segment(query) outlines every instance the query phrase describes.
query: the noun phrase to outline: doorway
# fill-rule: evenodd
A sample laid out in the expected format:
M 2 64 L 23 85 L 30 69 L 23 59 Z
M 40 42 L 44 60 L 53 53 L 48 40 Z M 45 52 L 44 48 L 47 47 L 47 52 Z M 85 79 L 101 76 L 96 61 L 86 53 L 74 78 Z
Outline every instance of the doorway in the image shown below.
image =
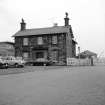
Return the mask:
M 43 58 L 44 58 L 44 52 L 36 52 L 36 59 Z

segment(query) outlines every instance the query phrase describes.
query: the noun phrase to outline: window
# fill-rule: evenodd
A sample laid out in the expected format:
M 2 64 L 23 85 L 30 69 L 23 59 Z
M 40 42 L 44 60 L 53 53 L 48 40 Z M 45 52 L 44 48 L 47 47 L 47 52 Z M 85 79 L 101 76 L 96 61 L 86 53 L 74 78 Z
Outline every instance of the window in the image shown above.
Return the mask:
M 23 38 L 23 45 L 28 45 L 28 38 Z
M 38 37 L 37 39 L 37 43 L 38 45 L 42 45 L 43 43 L 43 38 L 42 37 Z
M 53 62 L 57 62 L 58 51 L 52 51 L 51 54 L 51 59 Z
M 57 44 L 57 36 L 52 36 L 52 44 Z
M 23 54 L 23 58 L 28 58 L 28 52 L 24 52 Z

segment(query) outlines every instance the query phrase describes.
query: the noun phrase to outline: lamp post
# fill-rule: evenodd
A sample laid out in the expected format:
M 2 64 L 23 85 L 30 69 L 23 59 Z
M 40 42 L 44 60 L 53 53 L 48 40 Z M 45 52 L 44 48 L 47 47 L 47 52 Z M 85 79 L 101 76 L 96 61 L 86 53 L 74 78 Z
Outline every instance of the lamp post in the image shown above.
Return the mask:
M 80 47 L 78 47 L 79 59 L 79 66 L 80 64 Z

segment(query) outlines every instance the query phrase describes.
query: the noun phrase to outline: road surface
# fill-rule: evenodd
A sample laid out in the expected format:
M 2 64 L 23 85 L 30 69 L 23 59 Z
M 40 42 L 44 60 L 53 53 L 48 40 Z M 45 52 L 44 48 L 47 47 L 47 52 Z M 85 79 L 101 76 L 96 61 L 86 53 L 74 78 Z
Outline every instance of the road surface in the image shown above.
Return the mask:
M 0 75 L 0 105 L 105 105 L 105 66 L 94 66 L 92 67 L 29 67 L 24 68 L 24 71 L 30 69 L 29 71 L 32 71 L 33 69 L 33 72 L 29 72 L 14 74 L 13 73 L 8 75 Z M 11 68 L 10 71 L 17 70 L 12 68 Z

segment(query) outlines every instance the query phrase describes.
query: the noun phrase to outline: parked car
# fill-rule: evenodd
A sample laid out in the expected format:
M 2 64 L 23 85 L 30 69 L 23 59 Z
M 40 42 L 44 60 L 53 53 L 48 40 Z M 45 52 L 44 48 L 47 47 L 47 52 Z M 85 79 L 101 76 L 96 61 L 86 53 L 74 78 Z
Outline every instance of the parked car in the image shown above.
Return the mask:
M 44 58 L 40 58 L 36 59 L 34 62 L 33 60 L 33 65 L 38 66 L 46 66 L 50 65 L 51 62 Z
M 20 67 L 24 67 L 25 63 L 25 61 L 21 59 L 11 56 L 7 56 L 6 58 L 5 56 L 5 61 L 8 67 L 17 67 L 15 68 Z
M 8 68 L 8 66 L 6 62 L 3 58 L 4 57 L 0 57 L 0 68 Z

